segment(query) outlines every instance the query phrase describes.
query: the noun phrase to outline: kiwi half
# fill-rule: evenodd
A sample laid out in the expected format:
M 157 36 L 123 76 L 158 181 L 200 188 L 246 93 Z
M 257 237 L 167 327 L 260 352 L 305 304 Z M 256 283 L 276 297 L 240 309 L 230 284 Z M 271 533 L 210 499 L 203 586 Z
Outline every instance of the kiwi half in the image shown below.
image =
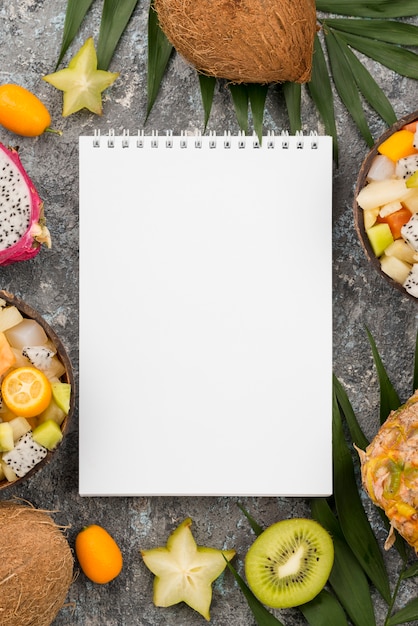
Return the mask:
M 301 605 L 314 598 L 326 584 L 334 562 L 334 549 L 331 536 L 320 524 L 313 520 L 302 518 L 294 518 L 276 522 L 259 535 L 248 551 L 245 560 L 245 573 L 249 587 L 262 603 L 272 608 L 288 608 Z

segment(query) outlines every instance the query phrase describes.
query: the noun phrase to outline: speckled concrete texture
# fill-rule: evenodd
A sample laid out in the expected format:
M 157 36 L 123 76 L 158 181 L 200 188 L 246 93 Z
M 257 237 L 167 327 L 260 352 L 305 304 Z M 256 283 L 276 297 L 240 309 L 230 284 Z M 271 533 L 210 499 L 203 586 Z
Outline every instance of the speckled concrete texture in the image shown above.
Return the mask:
M 0 269 L 0 287 L 18 295 L 43 314 L 68 348 L 77 376 L 78 370 L 78 136 L 99 129 L 104 135 L 109 129 L 152 130 L 202 130 L 203 116 L 197 76 L 177 55 L 172 58 L 157 102 L 145 125 L 148 1 L 139 3 L 109 68 L 121 76 L 105 94 L 102 118 L 84 111 L 65 119 L 61 118 L 62 94 L 40 79 L 54 70 L 60 46 L 66 6 L 65 0 L 9 0 L 0 3 L 0 82 L 17 82 L 41 96 L 53 115 L 53 125 L 63 130 L 62 138 L 48 133 L 38 138 L 19 138 L 0 128 L 0 142 L 19 146 L 21 158 L 45 202 L 45 209 L 53 240 L 52 250 L 44 250 L 34 260 Z M 183 604 L 165 610 L 152 605 L 152 576 L 141 561 L 139 549 L 161 545 L 179 522 L 190 515 L 197 543 L 238 550 L 235 565 L 242 573 L 243 559 L 254 536 L 235 498 L 80 498 L 78 494 L 78 417 L 76 413 L 64 443 L 53 461 L 24 485 L 13 487 L 1 496 L 26 498 L 36 506 L 53 511 L 56 521 L 67 526 L 70 545 L 83 525 L 95 523 L 105 526 L 121 546 L 125 561 L 122 574 L 106 587 L 92 584 L 80 573 L 69 591 L 68 602 L 54 622 L 56 626 L 199 626 L 205 620 Z M 370 438 L 377 428 L 379 395 L 377 379 L 365 328 L 369 327 L 401 397 L 405 400 L 411 391 L 413 354 L 417 329 L 417 304 L 389 286 L 368 264 L 355 233 L 352 212 L 353 192 L 358 171 L 368 149 L 349 116 L 336 98 L 336 109 L 340 148 L 339 167 L 334 169 L 333 220 L 334 252 L 334 371 L 346 388 L 362 426 Z M 254 626 L 254 619 L 228 571 L 215 583 L 210 622 L 215 626 Z M 400 117 L 418 108 L 417 83 L 398 76 L 370 61 L 365 60 Z M 302 499 L 268 498 L 247 498 L 242 503 L 263 527 L 286 517 L 309 515 L 309 503 Z M 226 84 L 218 83 L 208 129 L 218 132 L 239 130 Z M 264 129 L 280 131 L 288 126 L 284 105 L 275 88 L 268 95 Z M 66 58 L 66 62 L 89 35 L 97 39 L 102 2 L 95 2 Z M 322 126 L 307 96 L 303 99 L 304 130 L 322 131 Z M 286 626 L 298 626 L 306 623 L 298 609 L 276 612 Z M 113 224 L 97 223 L 97 237 L 107 237 L 112 255 L 112 230 L 121 228 L 116 211 Z M 117 285 L 110 285 L 97 308 L 113 306 L 119 297 Z M 376 139 L 386 126 L 367 106 L 366 113 Z M 416 594 L 416 582 L 412 579 L 404 583 L 399 599 L 402 604 Z M 385 534 L 368 500 L 364 503 L 383 545 Z M 394 552 L 386 556 L 393 582 L 401 565 Z M 375 600 L 377 626 L 383 626 L 386 607 L 376 594 Z M 306 280 L 316 280 L 309 273 L 309 250 L 298 250 L 295 239 L 295 254 L 306 254 Z M 109 472 L 117 472 L 123 482 L 124 468 L 109 461 Z M 237 450 L 232 450 L 238 465 L 252 462 Z M 310 303 L 306 301 L 306 321 L 315 333 L 315 320 L 310 320 Z M 120 300 L 123 305 L 130 306 L 129 292 Z M 316 411 L 306 398 L 304 410 Z M 305 374 L 301 363 L 301 396 Z M 304 284 L 298 278 L 298 289 Z

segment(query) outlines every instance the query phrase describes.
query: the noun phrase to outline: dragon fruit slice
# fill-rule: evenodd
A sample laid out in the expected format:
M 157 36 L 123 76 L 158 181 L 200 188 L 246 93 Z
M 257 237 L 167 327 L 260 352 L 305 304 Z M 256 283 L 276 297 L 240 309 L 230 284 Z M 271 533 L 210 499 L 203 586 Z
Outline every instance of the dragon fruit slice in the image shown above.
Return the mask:
M 418 168 L 418 154 L 414 154 L 402 158 L 397 161 L 395 169 L 395 175 L 396 177 L 405 179 L 412 175 Z
M 65 373 L 65 367 L 53 350 L 46 346 L 27 346 L 22 349 L 22 355 L 28 359 L 32 365 L 43 372 L 49 379 L 58 378 Z
M 43 204 L 33 184 L 23 167 L 16 149 L 6 147 L 0 143 L 0 266 L 5 266 L 18 261 L 22 261 L 35 257 L 39 252 L 42 243 L 51 248 L 51 240 L 49 231 L 45 224 L 45 219 L 43 213 Z
M 414 213 L 406 224 L 403 225 L 401 229 L 401 234 L 402 238 L 410 244 L 415 251 L 418 251 L 418 213 Z
M 4 453 L 2 459 L 13 471 L 18 477 L 23 477 L 38 463 L 47 455 L 48 451 L 45 447 L 35 442 L 30 431 L 21 436 L 12 450 L 6 453 Z
M 403 285 L 406 291 L 418 299 L 418 263 L 414 263 Z

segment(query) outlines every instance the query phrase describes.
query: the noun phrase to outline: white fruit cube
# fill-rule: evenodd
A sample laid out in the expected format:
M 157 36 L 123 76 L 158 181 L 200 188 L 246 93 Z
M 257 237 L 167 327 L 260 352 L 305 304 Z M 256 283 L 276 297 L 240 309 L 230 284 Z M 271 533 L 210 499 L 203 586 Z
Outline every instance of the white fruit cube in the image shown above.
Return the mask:
M 23 317 L 19 311 L 15 306 L 8 306 L 0 310 L 0 332 L 4 332 L 6 330 L 15 326 L 20 323 L 23 319 Z
M 394 256 L 386 256 L 386 254 L 383 254 L 380 259 L 382 271 L 394 280 L 399 283 L 403 284 L 407 277 L 411 269 L 411 265 Z

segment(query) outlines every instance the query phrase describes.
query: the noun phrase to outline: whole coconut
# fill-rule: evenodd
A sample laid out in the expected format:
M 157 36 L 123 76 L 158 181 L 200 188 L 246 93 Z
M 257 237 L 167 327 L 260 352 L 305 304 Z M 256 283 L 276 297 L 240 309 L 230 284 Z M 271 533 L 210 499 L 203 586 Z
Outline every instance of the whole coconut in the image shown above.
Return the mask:
M 50 626 L 64 603 L 70 586 L 73 580 L 73 556 L 68 543 L 61 530 L 47 513 L 36 509 L 28 505 L 7 501 L 0 503 L 0 625 L 5 626 Z
M 153 0 L 161 28 L 176 50 L 201 73 L 239 83 L 305 82 L 310 81 L 314 38 L 316 31 L 316 11 L 315 0 Z

